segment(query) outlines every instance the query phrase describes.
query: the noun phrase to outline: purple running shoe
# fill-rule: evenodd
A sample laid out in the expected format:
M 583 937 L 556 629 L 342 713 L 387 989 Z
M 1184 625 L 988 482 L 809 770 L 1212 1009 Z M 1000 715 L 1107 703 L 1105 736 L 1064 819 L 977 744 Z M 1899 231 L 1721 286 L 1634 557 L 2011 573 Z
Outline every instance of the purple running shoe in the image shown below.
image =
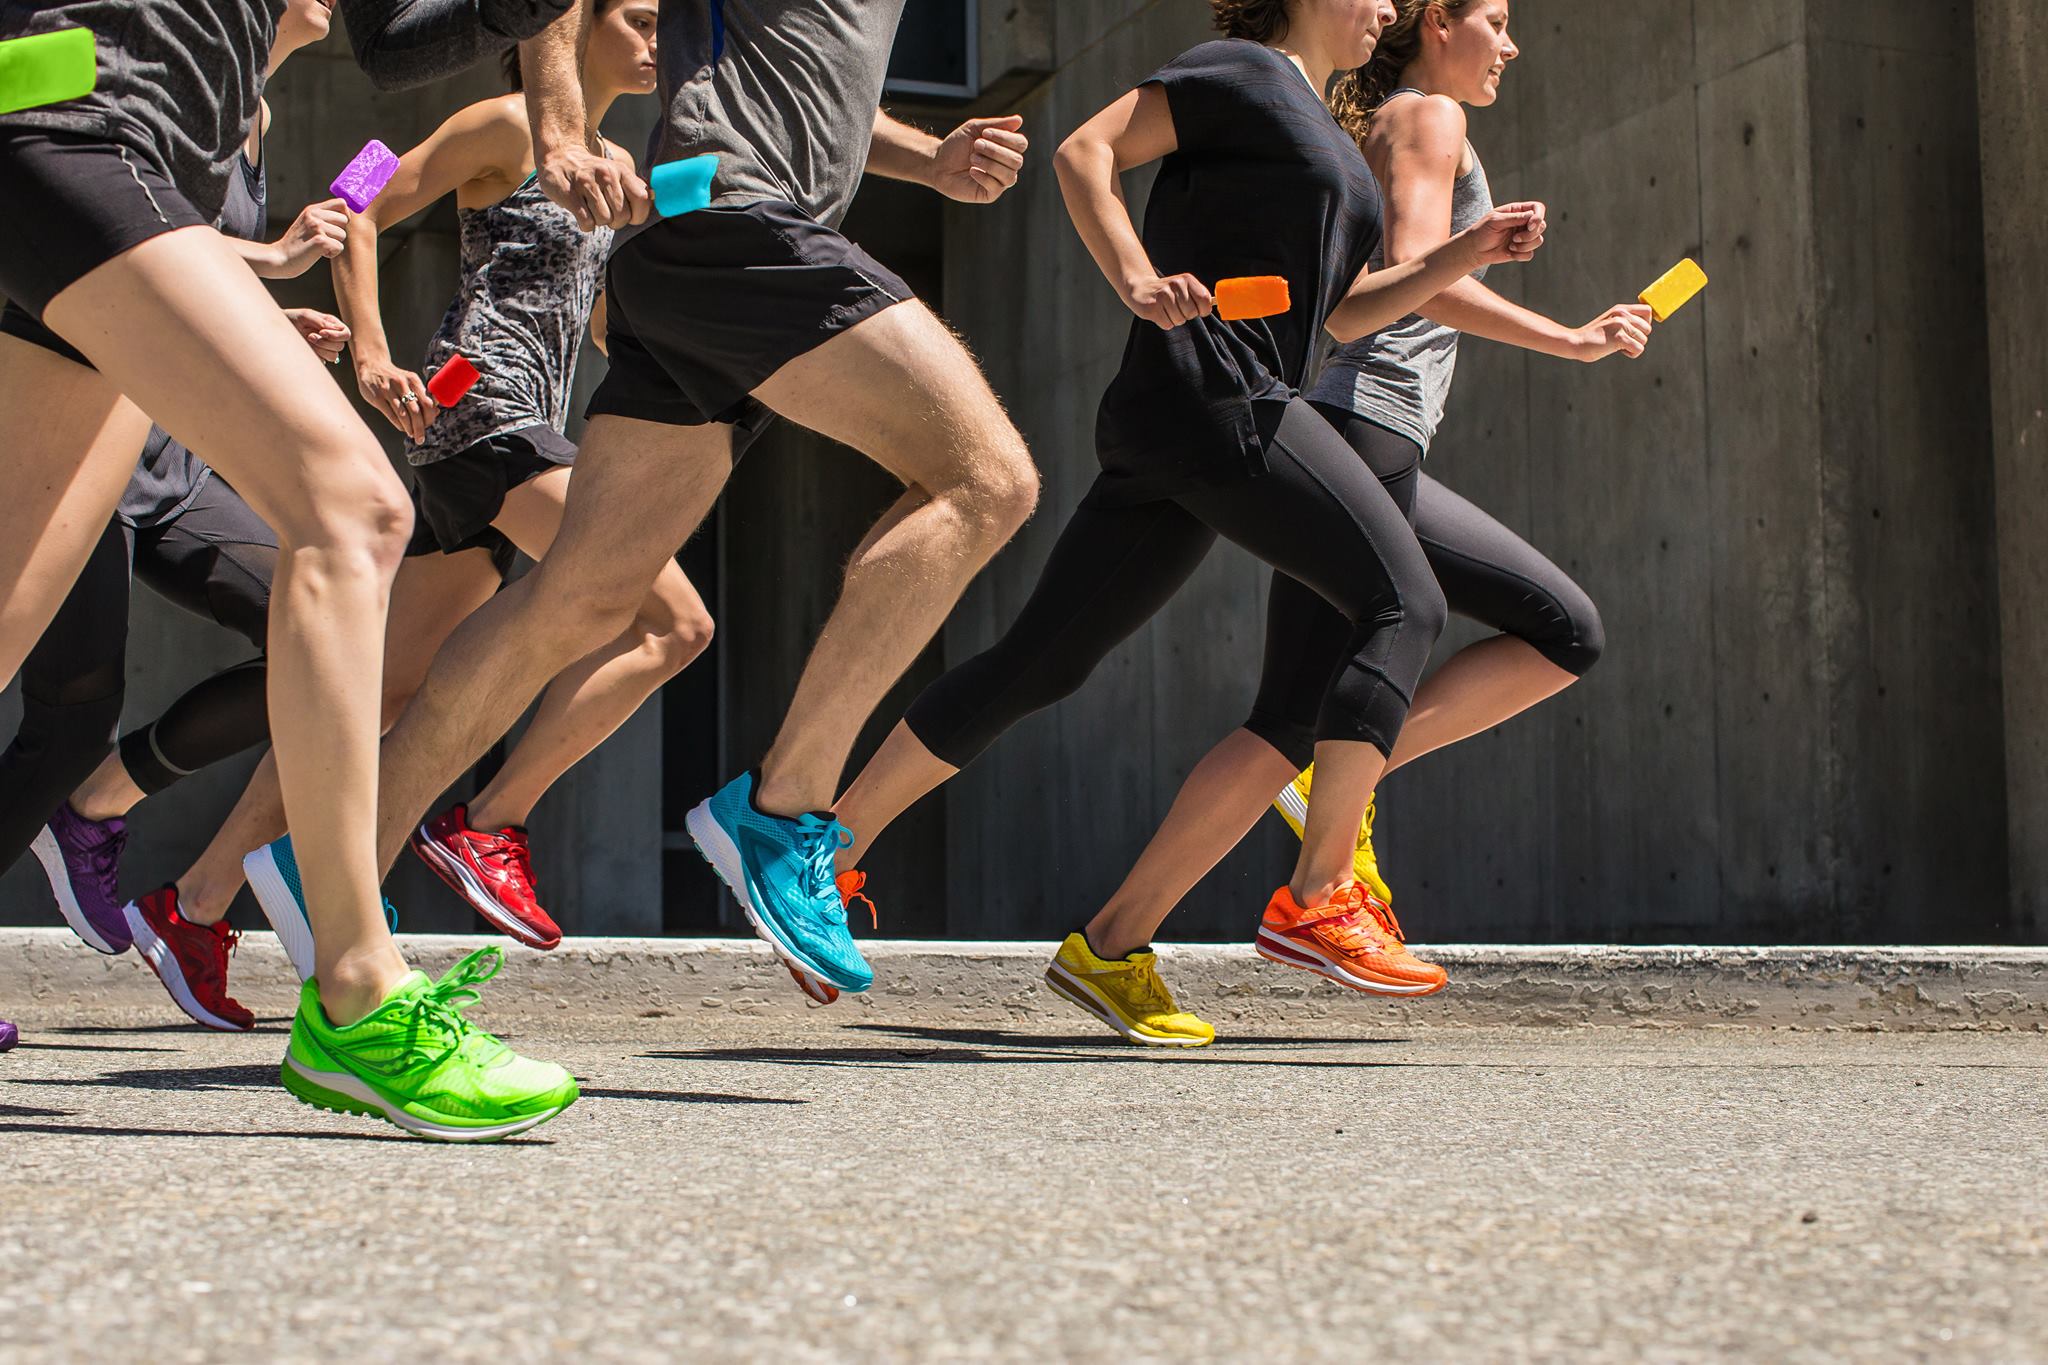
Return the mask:
M 8 1021 L 0 1020 L 0 1052 L 5 1052 L 14 1048 L 19 1040 L 19 1034 L 15 1025 Z
M 120 954 L 129 948 L 133 939 L 116 888 L 120 861 L 126 840 L 124 820 L 118 819 L 102 822 L 81 817 L 67 801 L 55 812 L 31 846 L 45 872 L 59 908 L 68 924 L 83 941 L 103 954 Z

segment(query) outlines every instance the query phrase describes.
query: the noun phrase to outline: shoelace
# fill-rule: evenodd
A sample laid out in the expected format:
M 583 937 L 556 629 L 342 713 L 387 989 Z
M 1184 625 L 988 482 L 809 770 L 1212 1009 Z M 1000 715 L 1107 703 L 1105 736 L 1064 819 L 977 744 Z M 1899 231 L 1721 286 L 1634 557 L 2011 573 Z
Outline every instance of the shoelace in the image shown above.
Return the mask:
M 856 903 L 864 905 L 871 917 L 871 927 L 878 930 L 879 924 L 878 909 L 875 903 L 863 893 L 866 877 L 866 873 L 859 871 L 853 871 L 845 875 L 852 880 L 841 890 L 843 904 L 849 908 Z M 835 877 L 835 886 L 839 883 Z
M 500 857 L 509 862 L 528 890 L 537 893 L 537 881 L 532 867 L 530 843 L 523 834 L 508 832 L 501 836 L 503 841 Z
M 205 942 L 206 950 L 201 957 L 199 974 L 204 984 L 224 986 L 228 958 L 237 951 L 241 933 L 230 926 L 224 934 L 214 932 L 210 927 L 193 925 Z M 183 921 L 190 926 L 191 921 Z
M 1341 949 L 1348 952 L 1385 952 L 1389 947 L 1380 933 L 1378 915 L 1374 911 L 1370 920 L 1359 917 L 1367 908 L 1367 896 L 1358 884 L 1350 883 L 1338 891 L 1330 906 L 1333 913 L 1327 917 L 1313 922 L 1311 926 Z
M 810 898 L 827 922 L 841 924 L 846 923 L 846 914 L 837 892 L 833 860 L 840 849 L 852 847 L 852 833 L 835 820 L 827 821 L 805 812 L 797 821 L 798 855 L 808 869 Z
M 124 831 L 109 831 L 103 841 L 84 850 L 88 868 L 93 877 L 104 885 L 111 896 L 118 877 L 119 868 L 127 837 Z
M 1390 905 L 1375 895 L 1361 889 L 1362 904 L 1395 943 L 1405 945 L 1405 935 Z
M 1132 983 L 1129 993 L 1132 1004 L 1139 1009 L 1162 1014 L 1174 1012 L 1176 1007 L 1169 991 L 1153 966 L 1132 964 L 1129 975 Z
M 470 953 L 412 1000 L 405 1014 L 409 1029 L 406 1061 L 432 1054 L 431 1061 L 439 1062 L 457 1049 L 472 1028 L 461 1011 L 481 998 L 475 987 L 495 976 L 503 965 L 503 953 L 494 945 Z M 486 1065 L 506 1050 L 501 1042 L 476 1059 Z

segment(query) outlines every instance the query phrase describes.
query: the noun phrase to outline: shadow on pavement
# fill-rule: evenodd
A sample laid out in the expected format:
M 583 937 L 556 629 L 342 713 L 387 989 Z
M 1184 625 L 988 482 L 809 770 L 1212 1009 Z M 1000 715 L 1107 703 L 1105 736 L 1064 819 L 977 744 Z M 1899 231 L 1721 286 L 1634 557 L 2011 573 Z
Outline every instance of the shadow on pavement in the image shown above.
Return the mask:
M 1063 1035 L 1036 1035 L 1001 1029 L 968 1029 L 876 1023 L 845 1024 L 846 1030 L 977 1046 L 1096 1048 L 1113 1052 L 1131 1051 L 1136 1046 L 1109 1034 Z M 1241 1047 L 1293 1047 L 1335 1045 L 1396 1045 L 1411 1042 L 1408 1038 L 1374 1037 L 1295 1037 L 1267 1036 L 1219 1039 L 1218 1045 L 1233 1049 Z
M 97 1076 L 8 1078 L 12 1083 L 24 1085 L 86 1087 L 114 1086 L 145 1090 L 205 1091 L 254 1089 L 273 1090 L 279 1088 L 278 1065 L 246 1065 L 117 1070 Z
M 143 1128 L 74 1124 L 0 1123 L 0 1134 L 18 1134 L 101 1137 L 324 1140 L 411 1144 L 423 1147 L 460 1147 L 468 1144 L 441 1143 L 413 1138 L 396 1130 L 352 1132 L 305 1130 L 207 1130 Z M 553 1145 L 551 1139 L 521 1136 L 490 1145 L 501 1147 L 544 1147 Z
M 583 1087 L 580 1094 L 585 1098 L 632 1100 L 697 1104 L 776 1105 L 795 1106 L 809 1103 L 803 1099 L 703 1092 L 678 1092 L 631 1089 L 596 1088 Z

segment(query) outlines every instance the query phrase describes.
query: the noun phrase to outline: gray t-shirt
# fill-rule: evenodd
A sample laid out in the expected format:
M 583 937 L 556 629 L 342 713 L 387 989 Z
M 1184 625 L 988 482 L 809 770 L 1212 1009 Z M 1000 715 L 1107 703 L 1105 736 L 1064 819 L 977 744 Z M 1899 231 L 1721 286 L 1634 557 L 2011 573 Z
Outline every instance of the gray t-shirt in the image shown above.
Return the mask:
M 237 150 L 257 108 L 270 49 L 285 0 L 0 0 L 0 40 L 82 26 L 95 32 L 99 74 L 95 90 L 76 100 L 0 116 L 0 126 L 41 127 L 108 139 L 167 177 L 205 218 L 220 213 Z M 340 0 L 339 6 L 360 64 L 383 88 L 399 88 L 450 75 L 537 32 L 566 10 L 571 0 Z
M 825 226 L 839 225 L 865 169 L 873 125 L 904 0 L 669 0 L 661 6 L 658 40 L 660 95 L 666 113 L 650 140 L 647 167 L 714 151 L 721 157 L 713 185 L 713 203 L 727 207 L 769 200 L 786 201 Z
M 0 116 L 0 126 L 47 128 L 108 139 L 166 177 L 209 219 L 220 213 L 236 155 L 263 90 L 263 69 L 285 0 L 0 0 L 0 39 L 72 28 L 91 28 L 99 56 L 99 82 L 88 96 Z

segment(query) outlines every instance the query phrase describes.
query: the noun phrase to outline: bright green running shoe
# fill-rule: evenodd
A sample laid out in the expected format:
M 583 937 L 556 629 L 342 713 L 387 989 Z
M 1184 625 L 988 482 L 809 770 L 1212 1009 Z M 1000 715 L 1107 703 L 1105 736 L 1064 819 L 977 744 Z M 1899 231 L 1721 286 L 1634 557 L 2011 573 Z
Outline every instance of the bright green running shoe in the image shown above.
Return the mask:
M 286 1089 L 304 1102 L 321 1109 L 380 1118 L 416 1135 L 450 1141 L 494 1141 L 526 1131 L 558 1115 L 579 1097 L 575 1080 L 560 1066 L 524 1058 L 464 1018 L 461 1011 L 480 998 L 474 986 L 495 976 L 502 964 L 502 951 L 494 946 L 475 951 L 433 983 L 420 971 L 410 972 L 376 1009 L 354 1024 L 339 1029 L 327 1021 L 314 980 L 305 981 L 280 1077 Z

